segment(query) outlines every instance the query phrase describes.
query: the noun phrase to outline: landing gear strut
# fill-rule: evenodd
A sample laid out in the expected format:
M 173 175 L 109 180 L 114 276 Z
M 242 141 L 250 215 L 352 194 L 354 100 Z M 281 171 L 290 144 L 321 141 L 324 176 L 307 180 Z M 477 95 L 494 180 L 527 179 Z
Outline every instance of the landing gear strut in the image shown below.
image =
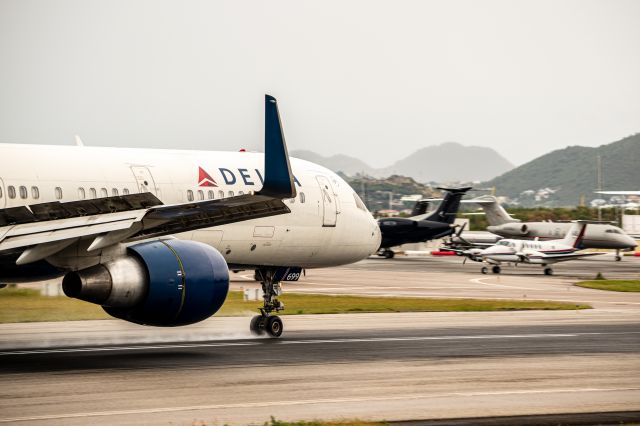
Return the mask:
M 382 249 L 380 249 L 377 254 L 382 257 L 389 259 L 394 257 L 395 256 L 395 252 L 393 250 L 386 248 Z
M 622 259 L 621 255 L 620 254 L 620 250 L 618 249 L 617 248 L 616 253 L 615 260 L 617 261 L 621 261 Z
M 261 281 L 263 293 L 263 306 L 260 310 L 261 314 L 253 317 L 250 323 L 251 332 L 256 335 L 261 335 L 265 332 L 273 337 L 281 337 L 283 330 L 283 323 L 279 316 L 271 315 L 272 312 L 277 312 L 284 309 L 284 304 L 276 298 L 282 293 L 280 282 L 275 280 L 274 276 L 276 271 L 273 269 L 258 269 L 255 274 L 256 278 Z

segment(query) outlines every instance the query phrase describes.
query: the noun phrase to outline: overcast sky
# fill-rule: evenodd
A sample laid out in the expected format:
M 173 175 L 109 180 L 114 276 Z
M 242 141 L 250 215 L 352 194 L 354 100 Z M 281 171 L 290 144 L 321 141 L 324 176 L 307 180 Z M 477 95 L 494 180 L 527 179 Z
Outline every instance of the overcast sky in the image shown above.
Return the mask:
M 289 149 L 309 149 L 325 155 L 341 153 L 359 157 L 374 166 L 385 166 L 422 147 L 450 141 L 493 148 L 517 165 L 552 150 L 570 145 L 598 146 L 640 131 L 640 1 L 540 1 L 346 1 L 238 1 L 184 1 L 0 0 L 0 142 L 23 143 L 72 144 L 74 134 L 80 134 L 86 145 L 185 148 L 220 150 L 261 149 L 263 137 L 263 93 L 278 97 Z

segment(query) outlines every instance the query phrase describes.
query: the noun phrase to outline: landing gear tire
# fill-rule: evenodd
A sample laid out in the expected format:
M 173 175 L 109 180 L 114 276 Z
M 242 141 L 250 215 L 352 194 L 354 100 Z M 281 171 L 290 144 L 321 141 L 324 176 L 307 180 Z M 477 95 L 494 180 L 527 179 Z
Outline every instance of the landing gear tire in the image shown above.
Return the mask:
M 623 258 L 619 255 L 616 255 L 615 257 L 615 261 L 621 261 L 622 259 Z
M 265 325 L 266 321 L 265 321 L 267 318 L 261 315 L 255 315 L 251 320 L 250 325 L 250 329 L 253 335 L 259 336 L 262 335 L 265 331 Z
M 253 317 L 250 324 L 251 332 L 257 335 L 261 335 L 265 332 L 272 337 L 281 337 L 283 330 L 283 323 L 279 316 L 271 315 L 272 312 L 278 312 L 284 309 L 284 304 L 278 300 L 278 296 L 282 293 L 280 283 L 275 276 L 277 269 L 264 268 L 255 271 L 255 278 L 261 282 L 263 293 L 263 306 L 260 310 L 261 314 Z
M 488 272 L 488 268 L 486 267 L 482 267 L 481 269 L 481 273 L 483 274 L 487 274 Z
M 390 259 L 394 257 L 395 256 L 395 252 L 391 250 L 385 250 L 383 254 L 383 257 L 387 259 Z
M 552 268 L 545 268 L 544 270 L 544 274 L 549 276 L 553 275 L 553 271 Z
M 496 265 L 492 267 L 492 272 L 495 274 L 500 274 L 501 272 L 501 267 L 497 265 Z
M 283 331 L 283 323 L 279 316 L 271 316 L 266 318 L 266 325 L 265 329 L 269 335 L 276 338 L 281 336 Z

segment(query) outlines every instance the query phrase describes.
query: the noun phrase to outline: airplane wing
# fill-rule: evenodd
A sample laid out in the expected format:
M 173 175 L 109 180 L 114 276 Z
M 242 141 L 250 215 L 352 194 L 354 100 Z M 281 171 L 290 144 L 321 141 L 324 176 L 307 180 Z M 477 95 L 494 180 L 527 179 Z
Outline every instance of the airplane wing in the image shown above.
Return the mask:
M 289 209 L 282 200 L 297 196 L 275 98 L 267 95 L 265 102 L 265 176 L 263 188 L 257 194 L 248 194 L 223 199 L 194 202 L 172 205 L 165 205 L 151 193 L 147 193 L 61 203 L 56 202 L 4 209 L 0 209 L 0 254 L 19 254 L 17 265 L 34 262 L 53 255 L 81 239 L 92 239 L 87 251 L 104 248 L 114 244 L 144 239 L 264 217 L 289 213 Z
M 538 258 L 539 259 L 543 259 L 549 263 L 553 263 L 565 261 L 594 256 L 607 254 L 603 252 L 587 252 L 585 253 L 576 253 L 566 254 L 550 255 L 546 255 L 542 256 L 536 255 L 527 256 L 528 259 Z
M 0 253 L 23 251 L 16 264 L 26 264 L 48 257 L 81 239 L 94 238 L 89 247 L 89 252 L 122 242 L 128 242 L 253 219 L 288 213 L 289 209 L 281 199 L 260 195 L 244 195 L 222 199 L 174 205 L 164 205 L 151 193 L 63 203 L 49 203 L 0 211 L 0 231 Z M 72 214 L 62 218 L 56 217 L 47 220 L 46 215 L 52 215 L 56 213 Z M 7 221 L 19 216 L 21 223 L 7 224 Z M 122 209 L 115 208 L 110 212 L 105 212 L 106 207 L 129 207 Z M 84 210 L 90 212 L 98 210 L 96 214 L 81 214 Z

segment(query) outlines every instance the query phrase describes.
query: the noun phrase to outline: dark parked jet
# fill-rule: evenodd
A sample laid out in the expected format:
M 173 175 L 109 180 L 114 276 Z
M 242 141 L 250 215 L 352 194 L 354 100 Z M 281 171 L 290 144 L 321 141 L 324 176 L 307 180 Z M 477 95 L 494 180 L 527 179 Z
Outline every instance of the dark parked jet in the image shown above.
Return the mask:
M 435 211 L 428 215 L 424 216 L 428 203 L 424 201 L 418 201 L 413 211 L 413 216 L 409 218 L 386 218 L 377 220 L 382 234 L 381 245 L 377 254 L 386 258 L 392 258 L 395 254 L 391 248 L 402 244 L 423 242 L 451 235 L 454 231 L 453 224 L 463 195 L 472 188 L 465 187 L 463 188 L 437 188 L 446 191 L 443 201 Z

